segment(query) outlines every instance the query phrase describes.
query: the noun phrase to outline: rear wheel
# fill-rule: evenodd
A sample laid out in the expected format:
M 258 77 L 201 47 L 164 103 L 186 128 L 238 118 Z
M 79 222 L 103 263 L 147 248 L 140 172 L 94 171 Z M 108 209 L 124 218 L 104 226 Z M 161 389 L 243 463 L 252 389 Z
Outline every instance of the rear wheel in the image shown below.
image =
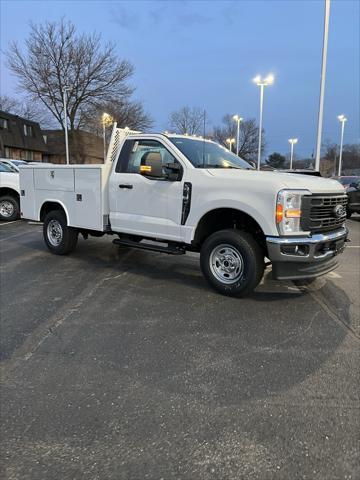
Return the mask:
M 207 280 L 213 288 L 223 294 L 231 296 L 242 296 L 254 290 L 262 278 L 264 270 L 264 256 L 260 247 L 253 237 L 249 233 L 236 230 L 222 230 L 211 235 L 204 243 L 201 249 L 200 260 L 202 272 Z
M 0 197 L 0 220 L 7 221 L 13 221 L 19 218 L 19 214 L 20 210 L 19 205 L 19 201 L 14 197 L 10 195 L 8 195 Z
M 61 210 L 56 210 L 48 213 L 45 218 L 43 226 L 43 233 L 45 242 L 48 248 L 52 253 L 60 255 L 68 254 L 75 249 L 78 238 L 78 230 L 71 227 L 68 227 L 65 214 Z

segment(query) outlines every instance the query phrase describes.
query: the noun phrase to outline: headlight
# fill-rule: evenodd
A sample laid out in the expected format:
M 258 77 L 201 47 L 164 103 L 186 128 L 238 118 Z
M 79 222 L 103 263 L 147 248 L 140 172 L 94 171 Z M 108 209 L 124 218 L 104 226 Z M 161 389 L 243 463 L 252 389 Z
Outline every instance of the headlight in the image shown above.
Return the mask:
M 283 190 L 278 193 L 276 207 L 276 221 L 279 233 L 282 235 L 289 235 L 298 233 L 302 231 L 300 224 L 301 216 L 301 202 L 302 196 L 311 194 L 308 190 Z

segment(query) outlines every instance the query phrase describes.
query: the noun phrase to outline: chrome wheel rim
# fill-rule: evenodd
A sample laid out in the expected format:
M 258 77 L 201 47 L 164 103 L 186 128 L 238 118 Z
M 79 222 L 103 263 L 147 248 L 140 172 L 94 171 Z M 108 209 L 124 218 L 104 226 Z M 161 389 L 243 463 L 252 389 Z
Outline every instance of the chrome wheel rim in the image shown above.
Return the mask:
M 237 282 L 242 277 L 244 269 L 244 264 L 242 255 L 236 248 L 231 245 L 225 244 L 221 244 L 213 249 L 210 255 L 209 260 L 210 270 L 216 279 L 225 284 L 232 284 Z
M 47 236 L 49 241 L 51 245 L 57 247 L 61 243 L 63 236 L 63 230 L 61 225 L 59 221 L 54 219 L 49 221 L 49 223 L 47 227 Z
M 7 200 L 4 200 L 0 202 L 0 212 L 1 216 L 7 218 L 11 217 L 14 213 L 14 206 L 12 202 Z

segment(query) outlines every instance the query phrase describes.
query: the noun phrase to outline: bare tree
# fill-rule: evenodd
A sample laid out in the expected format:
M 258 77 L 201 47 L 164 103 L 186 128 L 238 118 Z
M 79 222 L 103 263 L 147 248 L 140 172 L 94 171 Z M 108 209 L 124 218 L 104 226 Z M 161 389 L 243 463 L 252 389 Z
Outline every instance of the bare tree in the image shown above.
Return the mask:
M 37 102 L 31 101 L 31 99 L 20 99 L 12 97 L 5 95 L 0 95 L 0 109 L 9 113 L 20 116 L 29 120 L 40 123 L 42 127 L 48 127 L 52 124 L 49 112 L 45 108 Z
M 11 113 L 15 112 L 15 110 L 18 104 L 17 100 L 13 98 L 6 95 L 0 95 L 0 110 L 5 111 Z
M 92 109 L 87 112 L 85 120 L 86 126 L 85 130 L 91 130 L 99 135 L 101 133 L 102 125 L 102 116 L 104 112 L 110 115 L 115 122 L 116 120 L 118 127 L 122 128 L 127 127 L 133 130 L 145 131 L 152 127 L 153 123 L 152 118 L 145 112 L 141 103 L 124 101 L 126 102 L 118 101 L 113 101 L 99 104 L 94 106 Z
M 256 123 L 255 119 L 247 119 L 249 120 L 244 120 L 240 123 L 239 154 L 240 157 L 246 160 L 255 161 L 257 158 L 259 135 L 259 129 Z M 237 132 L 237 127 L 231 115 L 228 114 L 223 117 L 223 125 L 214 128 L 213 133 L 214 139 L 224 146 L 228 147 L 226 140 L 228 138 L 236 138 Z M 262 140 L 262 151 L 265 147 L 264 132 L 263 131 Z
M 18 79 L 21 88 L 35 100 L 40 100 L 63 128 L 63 89 L 67 86 L 67 113 L 70 130 L 74 130 L 82 126 L 87 111 L 94 103 L 105 102 L 110 102 L 116 99 L 127 100 L 134 91 L 127 83 L 133 72 L 133 66 L 128 62 L 117 58 L 113 44 L 107 44 L 102 48 L 100 35 L 78 35 L 73 24 L 62 19 L 58 22 L 48 22 L 43 25 L 32 24 L 30 33 L 26 41 L 26 49 L 24 53 L 16 42 L 11 43 L 7 53 L 8 65 Z
M 199 135 L 203 133 L 204 116 L 206 115 L 205 111 L 201 109 L 197 108 L 191 108 L 186 106 L 177 111 L 172 112 L 170 115 L 169 124 L 169 128 L 179 134 Z

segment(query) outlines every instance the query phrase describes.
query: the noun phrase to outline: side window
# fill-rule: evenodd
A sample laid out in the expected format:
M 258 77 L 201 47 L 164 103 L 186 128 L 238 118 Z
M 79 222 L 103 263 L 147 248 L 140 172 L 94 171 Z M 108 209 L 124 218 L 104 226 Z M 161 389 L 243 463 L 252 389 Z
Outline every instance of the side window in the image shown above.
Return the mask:
M 154 140 L 126 140 L 121 150 L 115 171 L 119 173 L 140 173 L 140 165 L 144 164 L 144 160 L 148 152 L 155 152 L 160 153 L 162 160 L 162 164 L 164 165 L 171 163 L 178 163 L 171 153 L 166 148 L 166 147 L 159 142 Z

